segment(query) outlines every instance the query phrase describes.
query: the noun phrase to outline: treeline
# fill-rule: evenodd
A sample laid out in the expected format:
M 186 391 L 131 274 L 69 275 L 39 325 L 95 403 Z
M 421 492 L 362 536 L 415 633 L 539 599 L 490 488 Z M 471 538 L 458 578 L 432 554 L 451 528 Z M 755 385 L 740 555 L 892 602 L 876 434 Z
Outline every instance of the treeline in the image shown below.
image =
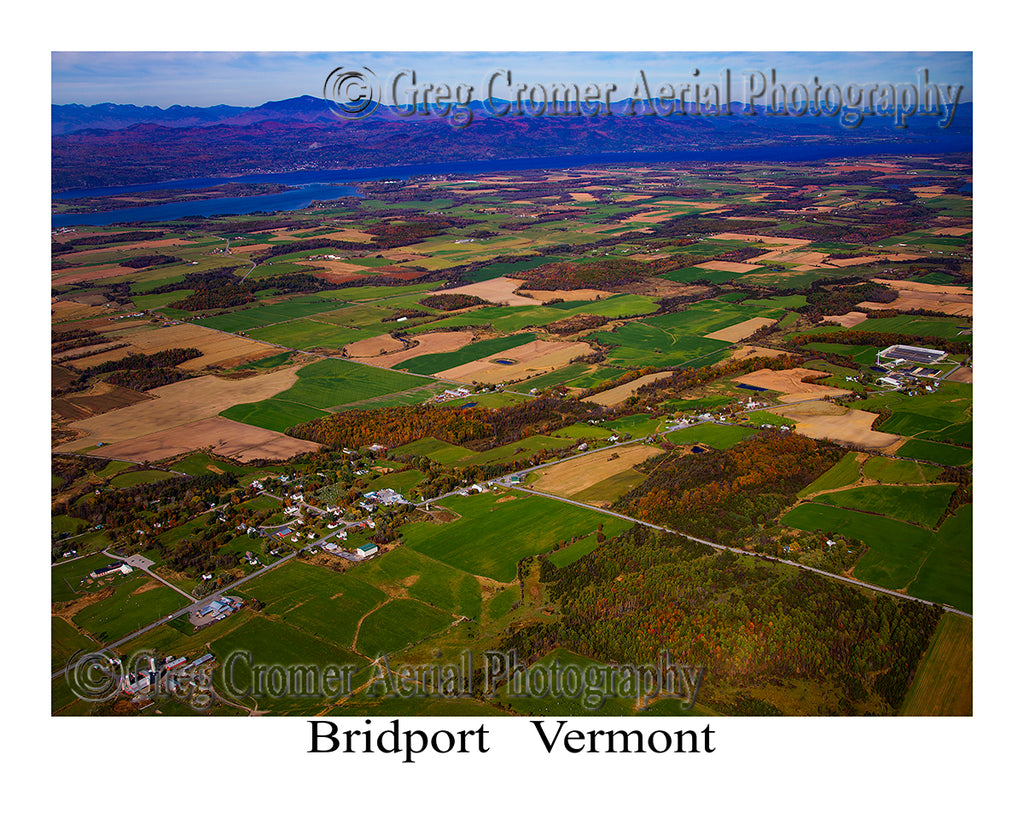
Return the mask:
M 351 410 L 306 422 L 290 429 L 287 434 L 333 447 L 358 448 L 376 443 L 389 447 L 397 447 L 427 436 L 481 451 L 516 441 L 528 436 L 548 433 L 573 423 L 603 417 L 603 410 L 595 405 L 555 398 L 539 398 L 522 404 L 491 410 L 477 407 L 465 409 L 434 406 L 389 407 L 365 410 Z
M 541 558 L 541 578 L 562 613 L 558 621 L 514 628 L 503 638 L 501 649 L 516 649 L 522 662 L 533 662 L 557 646 L 603 662 L 640 664 L 655 663 L 665 650 L 676 663 L 705 668 L 698 701 L 722 713 L 776 713 L 791 700 L 794 681 L 813 681 L 821 689 L 820 708 L 811 714 L 897 713 L 942 613 L 938 607 L 866 593 L 807 571 L 795 571 L 763 559 L 744 558 L 639 526 L 617 537 L 609 538 L 591 553 L 560 570 Z
M 51 355 L 69 350 L 114 341 L 114 339 L 91 330 L 82 328 L 51 334 Z
M 727 377 L 745 374 L 761 369 L 784 370 L 798 366 L 804 361 L 802 356 L 786 355 L 776 357 L 760 356 L 723 362 L 698 368 L 680 369 L 663 379 L 637 387 L 635 395 L 645 399 L 647 403 L 659 402 L 666 399 L 676 397 L 679 392 L 696 387 Z M 823 378 L 828 373 L 822 373 Z
M 104 233 L 85 236 L 73 237 L 67 242 L 52 242 L 51 247 L 52 253 L 58 254 L 89 247 L 99 247 L 126 242 L 142 241 L 159 239 L 164 235 L 163 231 L 144 230 L 146 231 L 131 231 L 119 233 Z
M 768 430 L 725 450 L 713 450 L 699 454 L 670 454 L 654 468 L 643 483 L 619 500 L 615 508 L 637 517 L 724 545 L 740 546 L 756 535 L 758 528 L 771 522 L 788 506 L 796 502 L 796 493 L 838 462 L 845 452 L 841 447 L 793 434 Z
M 902 333 L 869 331 L 853 328 L 830 333 L 818 333 L 810 332 L 796 336 L 791 339 L 792 343 L 801 346 L 812 343 L 831 343 L 835 344 L 875 346 L 880 349 L 893 345 L 921 346 L 931 349 L 940 349 L 953 354 L 969 354 L 972 349 L 972 342 L 969 338 L 961 337 L 945 338 Z
M 195 292 L 170 304 L 172 308 L 191 311 L 228 308 L 250 303 L 256 300 L 256 292 L 271 291 L 275 295 L 298 293 L 316 293 L 336 286 L 309 273 L 291 273 L 243 281 L 234 274 L 238 267 L 233 267 L 200 273 L 188 274 L 183 281 L 162 286 L 149 292 L 169 292 L 182 289 L 191 289 Z
M 82 378 L 113 373 L 105 380 L 109 383 L 142 392 L 157 387 L 175 383 L 190 376 L 177 368 L 178 364 L 201 356 L 202 352 L 195 348 L 173 348 L 151 354 L 134 353 L 120 359 L 97 364 L 82 371 Z
M 421 305 L 430 309 L 449 311 L 462 309 L 473 306 L 488 304 L 484 299 L 469 294 L 440 292 L 428 296 L 420 300 Z
M 897 291 L 889 287 L 871 282 L 862 282 L 853 285 L 830 287 L 832 288 L 813 287 L 806 291 L 807 303 L 796 311 L 816 322 L 826 315 L 843 315 L 855 309 L 857 304 L 865 302 L 889 303 L 896 300 L 899 295 Z
M 375 246 L 384 249 L 418 243 L 427 238 L 441 234 L 447 229 L 454 227 L 462 227 L 474 224 L 472 220 L 456 217 L 449 217 L 442 219 L 416 218 L 401 222 L 383 222 L 367 227 L 365 231 L 375 236 Z
M 172 256 L 161 254 L 150 254 L 135 257 L 121 261 L 117 264 L 121 266 L 137 269 L 170 264 L 180 262 L 181 260 Z
M 675 270 L 680 266 L 678 261 L 670 258 L 653 261 L 648 260 L 642 261 L 627 258 L 580 262 L 555 262 L 532 269 L 508 274 L 514 278 L 525 280 L 530 290 L 569 290 L 618 286 L 634 282 L 644 278 Z

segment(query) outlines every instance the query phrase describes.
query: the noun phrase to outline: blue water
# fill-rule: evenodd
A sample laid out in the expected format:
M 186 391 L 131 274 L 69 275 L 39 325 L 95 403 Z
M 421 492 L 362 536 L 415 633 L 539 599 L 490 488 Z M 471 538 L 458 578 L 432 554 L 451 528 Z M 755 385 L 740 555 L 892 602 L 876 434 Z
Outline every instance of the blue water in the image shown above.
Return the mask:
M 93 188 L 55 193 L 53 199 L 117 195 L 154 190 L 190 190 L 228 183 L 274 182 L 296 186 L 293 190 L 275 194 L 138 207 L 87 215 L 53 215 L 50 220 L 53 228 L 81 225 L 100 226 L 123 222 L 155 222 L 193 216 L 233 215 L 303 209 L 316 199 L 330 199 L 358 194 L 352 183 L 363 181 L 449 174 L 480 174 L 493 172 L 543 169 L 563 169 L 588 165 L 623 163 L 754 161 L 793 162 L 907 152 L 916 155 L 940 154 L 960 150 L 971 150 L 968 138 L 964 147 L 954 142 L 943 145 L 920 145 L 902 150 L 891 143 L 866 143 L 857 145 L 791 144 L 727 150 L 700 150 L 657 153 L 610 153 L 541 158 L 451 162 L 341 170 L 325 170 L 187 179 L 126 186 Z
M 328 184 L 309 184 L 279 193 L 244 197 L 230 197 L 128 208 L 87 215 L 55 215 L 51 217 L 52 228 L 76 225 L 102 226 L 120 222 L 156 222 L 196 216 L 239 215 L 260 212 L 291 211 L 306 208 L 312 201 L 359 195 L 356 187 Z M 120 194 L 143 190 L 159 190 L 172 188 L 170 184 L 124 189 L 98 189 Z M 87 192 L 54 195 L 54 199 L 71 198 L 75 196 L 101 196 L 110 194 Z M 175 184 L 175 189 L 189 189 L 209 186 L 192 179 L 191 185 Z M 228 180 L 205 180 L 214 184 L 221 184 Z

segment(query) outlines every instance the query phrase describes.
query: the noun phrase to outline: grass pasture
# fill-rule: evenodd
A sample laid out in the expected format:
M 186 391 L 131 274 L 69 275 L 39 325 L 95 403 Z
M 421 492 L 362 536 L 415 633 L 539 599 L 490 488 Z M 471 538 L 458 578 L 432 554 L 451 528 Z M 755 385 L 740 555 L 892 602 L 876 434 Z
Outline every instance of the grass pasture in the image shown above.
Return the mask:
M 855 483 L 860 478 L 860 466 L 855 452 L 849 452 L 835 465 L 798 493 L 799 498 L 807 497 L 816 493 L 841 488 Z
M 480 584 L 475 577 L 410 549 L 391 549 L 386 553 L 365 564 L 361 564 L 353 573 L 363 581 L 395 592 L 397 596 L 404 594 L 455 615 L 478 619 L 481 614 L 482 605 Z
M 357 644 L 358 652 L 372 659 L 401 650 L 430 636 L 451 624 L 453 618 L 443 611 L 414 599 L 397 599 L 389 602 L 366 617 L 360 628 Z
M 716 449 L 727 449 L 754 434 L 758 431 L 747 427 L 706 422 L 701 424 L 678 430 L 664 435 L 665 439 L 674 445 L 683 446 L 698 444 L 704 444 Z
M 863 486 L 817 495 L 815 502 L 869 512 L 904 521 L 933 529 L 946 509 L 956 484 L 947 483 L 922 486 L 901 486 L 885 485 Z
M 489 493 L 446 499 L 442 505 L 460 517 L 447 523 L 422 522 L 410 524 L 402 528 L 402 537 L 408 547 L 456 568 L 505 583 L 513 582 L 516 575 L 516 565 L 520 559 L 547 551 L 557 543 L 574 535 L 594 533 L 601 524 L 609 537 L 629 527 L 628 523 L 599 513 L 546 498 L 517 492 L 510 492 L 500 496 Z
M 919 664 L 900 711 L 904 716 L 970 716 L 973 712 L 973 620 L 951 613 L 946 613 L 940 620 L 930 646 Z

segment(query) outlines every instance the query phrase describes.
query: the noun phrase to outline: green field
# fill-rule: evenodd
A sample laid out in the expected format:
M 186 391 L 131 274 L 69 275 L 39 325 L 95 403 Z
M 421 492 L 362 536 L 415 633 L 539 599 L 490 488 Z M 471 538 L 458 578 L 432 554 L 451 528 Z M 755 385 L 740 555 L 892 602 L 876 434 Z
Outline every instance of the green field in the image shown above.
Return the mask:
M 717 424 L 708 422 L 672 432 L 665 435 L 665 439 L 676 446 L 685 446 L 701 443 L 717 449 L 726 449 L 755 434 L 758 431 L 744 426 Z
M 113 594 L 84 608 L 72 617 L 73 622 L 91 633 L 100 641 L 106 643 L 120 638 L 187 604 L 188 600 L 166 586 L 159 584 L 150 590 L 139 593 L 138 589 L 150 581 L 149 576 L 131 579 L 116 586 Z
M 323 417 L 329 413 L 305 405 L 276 398 L 271 398 L 253 403 L 235 405 L 221 412 L 221 416 L 235 421 L 282 433 L 295 425 Z
M 950 445 L 915 439 L 910 439 L 897 450 L 895 454 L 903 458 L 910 458 L 950 466 L 965 466 L 972 462 L 973 456 L 972 450 Z
M 830 506 L 815 502 L 805 502 L 788 511 L 781 519 L 781 524 L 802 530 L 841 534 L 863 541 L 870 548 L 854 567 L 854 576 L 861 580 L 895 590 L 906 589 L 912 594 L 937 602 L 949 604 L 969 613 L 972 607 L 972 591 L 970 507 L 964 507 L 945 521 L 937 532 L 886 517 Z
M 477 453 L 463 447 L 451 444 L 428 437 L 405 445 L 394 450 L 396 454 L 410 455 L 420 457 L 426 457 L 438 463 L 449 464 L 472 456 Z
M 874 513 L 888 517 L 933 528 L 947 507 L 956 484 L 947 483 L 922 486 L 898 486 L 886 485 L 864 486 L 817 495 L 814 502 Z
M 940 467 L 880 456 L 873 456 L 863 464 L 862 469 L 864 477 L 886 484 L 913 484 L 930 483 L 937 479 L 941 471 Z
M 501 496 L 489 493 L 446 499 L 442 505 L 461 517 L 444 524 L 429 522 L 411 523 L 402 529 L 402 539 L 408 547 L 467 572 L 508 583 L 514 581 L 517 562 L 522 558 L 547 551 L 557 543 L 574 535 L 594 532 L 601 523 L 609 537 L 629 527 L 628 522 L 547 498 L 512 492 Z
M 530 332 L 506 337 L 500 337 L 472 343 L 456 351 L 445 353 L 434 353 L 416 357 L 400 364 L 401 368 L 413 373 L 428 374 L 444 371 L 478 359 L 497 354 L 534 340 L 536 335 Z
M 383 587 L 404 588 L 411 597 L 455 615 L 478 619 L 481 614 L 481 591 L 479 581 L 473 576 L 410 549 L 393 549 L 371 561 L 360 565 L 352 572 L 364 582 Z
M 396 599 L 377 609 L 364 620 L 360 629 L 357 644 L 358 651 L 365 656 L 374 659 L 403 649 L 407 646 L 418 642 L 450 625 L 453 620 L 450 615 L 417 600 L 407 599 Z
M 322 417 L 327 409 L 409 390 L 420 390 L 431 383 L 425 379 L 397 372 L 363 365 L 340 359 L 323 359 L 299 369 L 298 380 L 294 385 L 269 399 L 253 403 L 236 405 L 222 412 L 222 417 L 280 432 L 296 424 Z
M 81 650 L 96 648 L 97 644 L 94 640 L 80 633 L 64 619 L 51 615 L 51 669 L 54 670 L 65 664 L 75 653 Z
M 927 652 L 918 666 L 911 685 L 900 711 L 901 716 L 970 716 L 973 712 L 973 621 L 969 618 L 946 612 L 940 621 Z

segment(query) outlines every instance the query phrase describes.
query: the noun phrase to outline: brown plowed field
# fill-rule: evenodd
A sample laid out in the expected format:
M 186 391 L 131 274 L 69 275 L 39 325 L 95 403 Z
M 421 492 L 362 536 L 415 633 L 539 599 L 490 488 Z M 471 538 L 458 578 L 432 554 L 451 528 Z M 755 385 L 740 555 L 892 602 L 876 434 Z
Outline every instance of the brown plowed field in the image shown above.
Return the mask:
M 444 332 L 425 333 L 411 338 L 417 344 L 412 348 L 387 354 L 360 359 L 363 363 L 392 368 L 412 358 L 430 353 L 450 352 L 460 349 L 474 340 L 474 334 L 470 331 L 448 331 Z
M 797 367 L 779 371 L 764 369 L 748 374 L 734 377 L 734 381 L 782 393 L 779 399 L 783 403 L 850 394 L 848 390 L 802 381 L 802 379 L 809 377 L 823 378 L 829 375 L 820 371 Z
M 626 400 L 641 386 L 668 377 L 673 371 L 663 371 L 649 374 L 608 390 L 598 393 L 582 400 L 608 407 L 614 406 Z
M 755 332 L 763 327 L 773 324 L 775 319 L 756 317 L 705 335 L 705 338 L 733 343 L 737 342 L 751 335 Z
M 790 408 L 774 407 L 768 409 L 773 413 L 787 417 L 796 422 L 796 431 L 813 438 L 830 440 L 880 450 L 901 442 L 901 436 L 872 430 L 871 427 L 878 415 L 861 410 L 849 409 L 825 402 L 811 402 L 795 405 Z
M 179 365 L 182 370 L 195 371 L 208 366 L 233 366 L 273 355 L 280 350 L 272 345 L 195 325 L 183 323 L 164 327 L 155 327 L 126 335 L 122 340 L 129 341 L 129 346 L 77 360 L 76 366 L 85 367 L 122 358 L 131 353 L 152 354 L 159 351 L 175 348 L 197 348 L 203 355 Z
M 565 497 L 577 494 L 606 479 L 629 469 L 664 451 L 658 447 L 639 443 L 632 446 L 616 447 L 609 450 L 597 451 L 588 455 L 558 464 L 539 472 L 539 479 L 530 484 L 530 488 Z
M 297 379 L 295 366 L 244 379 L 228 380 L 211 375 L 202 376 L 151 390 L 145 393 L 155 399 L 114 410 L 72 423 L 69 428 L 82 432 L 83 436 L 56 447 L 60 451 L 72 452 L 101 443 L 109 444 L 165 431 L 187 423 L 212 417 L 235 404 L 253 402 L 269 398 L 293 385 Z
M 553 370 L 566 365 L 574 358 L 591 354 L 593 351 L 588 344 L 581 342 L 554 342 L 535 340 L 498 354 L 489 356 L 436 374 L 439 378 L 448 378 L 460 381 L 475 381 L 492 384 L 518 380 Z M 506 365 L 493 363 L 498 359 L 510 360 L 516 363 Z
M 282 460 L 320 449 L 320 445 L 249 425 L 218 417 L 212 417 L 102 447 L 103 456 L 141 462 L 156 461 L 202 449 L 209 449 L 214 455 L 244 462 L 261 459 Z

